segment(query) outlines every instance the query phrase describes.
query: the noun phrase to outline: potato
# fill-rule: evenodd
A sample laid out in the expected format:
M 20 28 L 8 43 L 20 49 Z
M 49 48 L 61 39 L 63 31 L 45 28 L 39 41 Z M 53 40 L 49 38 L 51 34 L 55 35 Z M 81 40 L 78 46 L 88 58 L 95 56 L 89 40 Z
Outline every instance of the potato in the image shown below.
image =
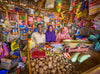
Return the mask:
M 60 69 L 59 71 L 58 69 L 58 74 L 62 74 Z
M 44 72 L 43 68 L 39 68 L 39 73 L 41 74 L 45 73 Z
M 36 70 L 35 72 L 34 70 L 33 74 L 37 74 Z
M 35 68 L 32 68 L 32 72 L 36 71 L 35 70 Z
M 44 74 L 46 73 L 47 74 L 48 72 L 46 70 Z
M 37 63 L 35 66 L 36 69 L 40 67 L 39 66 Z
M 39 62 L 39 60 L 37 60 L 36 63 L 37 65 Z
M 40 66 L 43 64 L 41 60 L 39 63 L 39 67 Z
M 53 66 L 56 67 L 56 63 L 53 63 Z
M 33 62 L 31 62 L 32 67 L 35 66 L 34 60 Z
M 47 70 L 48 66 L 45 65 L 43 68 L 45 70 Z
M 47 70 L 48 74 L 50 74 L 50 70 L 49 69 Z
M 52 61 L 55 63 L 58 61 L 54 60 Z
M 63 68 L 62 71 L 65 72 L 67 70 Z
M 52 74 L 55 74 L 55 70 L 53 68 L 51 71 Z
M 57 67 L 58 66 L 61 64 L 57 63 Z
M 49 57 L 50 62 L 52 59 L 52 57 Z
M 38 70 L 40 69 L 36 69 L 36 72 L 40 71 Z
M 41 61 L 45 60 L 43 59 L 45 58 L 40 58 Z
M 46 62 L 49 61 L 49 58 L 46 58 Z
M 57 71 L 58 70 L 61 68 L 57 67 Z
M 48 65 L 49 69 L 53 68 L 52 67 L 52 62 L 50 61 L 49 60 Z

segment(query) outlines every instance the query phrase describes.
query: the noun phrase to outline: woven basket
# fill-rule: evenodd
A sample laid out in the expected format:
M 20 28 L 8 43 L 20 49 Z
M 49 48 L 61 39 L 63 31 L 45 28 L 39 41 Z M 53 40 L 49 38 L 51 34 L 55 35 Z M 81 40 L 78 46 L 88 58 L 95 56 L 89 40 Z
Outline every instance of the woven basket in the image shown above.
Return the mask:
M 63 41 L 65 45 L 65 46 L 69 46 L 69 47 L 73 48 L 77 46 L 77 44 L 81 44 L 86 43 L 84 44 L 89 45 L 93 44 L 89 41 L 77 40 L 63 40 Z

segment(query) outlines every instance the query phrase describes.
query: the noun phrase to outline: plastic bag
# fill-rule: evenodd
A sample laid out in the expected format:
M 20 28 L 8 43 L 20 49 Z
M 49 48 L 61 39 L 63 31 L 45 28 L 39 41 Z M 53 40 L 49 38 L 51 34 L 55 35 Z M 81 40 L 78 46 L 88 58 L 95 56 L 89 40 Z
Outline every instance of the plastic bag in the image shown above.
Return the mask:
M 0 59 L 4 57 L 9 55 L 8 47 L 7 47 L 5 43 L 1 43 L 0 46 Z M 3 46 L 3 47 L 2 48 L 2 46 Z
M 54 8 L 54 0 L 46 0 L 45 7 L 46 8 Z
M 8 56 L 9 55 L 8 46 L 7 48 L 6 43 L 3 43 L 3 46 L 4 56 Z
M 93 42 L 99 41 L 98 40 L 100 37 L 100 35 L 98 34 L 94 34 L 96 35 L 90 35 L 90 37 L 88 39 Z
M 0 43 L 0 59 L 4 57 L 2 45 L 2 43 Z
M 98 42 L 96 43 L 95 43 L 92 45 L 91 45 L 90 49 L 97 51 L 99 51 L 100 53 L 100 43 Z

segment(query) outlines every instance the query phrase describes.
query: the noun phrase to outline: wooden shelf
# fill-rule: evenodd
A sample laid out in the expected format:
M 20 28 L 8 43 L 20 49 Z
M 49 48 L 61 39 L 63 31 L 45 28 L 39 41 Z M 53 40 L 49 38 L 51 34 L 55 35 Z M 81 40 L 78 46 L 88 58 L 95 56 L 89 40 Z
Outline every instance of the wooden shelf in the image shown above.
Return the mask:
M 28 16 L 33 17 L 35 15 L 31 14 L 27 14 Z
M 5 12 L 7 10 L 1 10 L 0 8 L 0 11 Z
M 99 34 L 100 34 L 100 30 L 96 30 L 92 28 L 84 28 L 87 29 L 93 33 L 94 34 L 98 33 Z
M 17 12 L 7 11 L 10 13 L 18 14 L 17 13 Z

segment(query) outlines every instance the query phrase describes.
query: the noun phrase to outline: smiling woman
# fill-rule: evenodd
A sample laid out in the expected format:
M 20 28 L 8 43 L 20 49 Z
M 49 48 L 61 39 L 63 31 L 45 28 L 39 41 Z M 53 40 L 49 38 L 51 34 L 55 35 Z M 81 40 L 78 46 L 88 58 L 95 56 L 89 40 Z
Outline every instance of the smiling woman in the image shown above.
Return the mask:
M 46 42 L 54 42 L 55 40 L 56 39 L 54 30 L 52 25 L 49 25 L 45 35 L 46 35 Z
M 65 39 L 71 39 L 71 37 L 69 36 L 67 27 L 65 27 L 61 28 L 61 29 L 57 35 L 56 37 L 56 41 L 59 42 L 63 41 Z

